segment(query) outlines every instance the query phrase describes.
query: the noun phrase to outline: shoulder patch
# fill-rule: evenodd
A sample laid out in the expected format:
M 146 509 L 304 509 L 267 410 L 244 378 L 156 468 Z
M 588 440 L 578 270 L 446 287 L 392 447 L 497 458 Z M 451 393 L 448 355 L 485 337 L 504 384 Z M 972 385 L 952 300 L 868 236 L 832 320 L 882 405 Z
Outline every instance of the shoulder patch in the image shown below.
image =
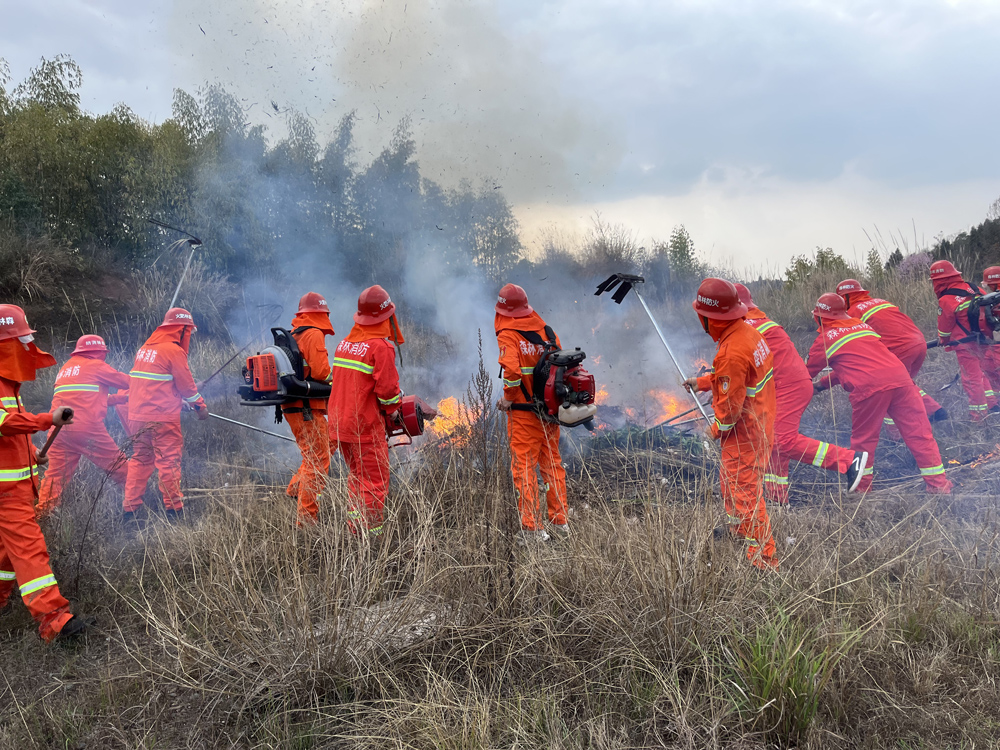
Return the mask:
M 728 376 L 721 376 L 718 380 L 720 388 L 723 393 L 727 393 L 730 385 L 730 380 Z

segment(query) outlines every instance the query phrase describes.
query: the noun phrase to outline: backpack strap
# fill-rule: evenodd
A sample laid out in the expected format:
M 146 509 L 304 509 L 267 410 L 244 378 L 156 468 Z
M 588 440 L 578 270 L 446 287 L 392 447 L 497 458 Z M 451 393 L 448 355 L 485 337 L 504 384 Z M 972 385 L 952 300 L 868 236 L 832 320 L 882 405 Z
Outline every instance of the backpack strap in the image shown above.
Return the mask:
M 294 336 L 299 335 L 309 329 L 320 330 L 317 326 L 301 326 L 294 329 L 289 332 Z

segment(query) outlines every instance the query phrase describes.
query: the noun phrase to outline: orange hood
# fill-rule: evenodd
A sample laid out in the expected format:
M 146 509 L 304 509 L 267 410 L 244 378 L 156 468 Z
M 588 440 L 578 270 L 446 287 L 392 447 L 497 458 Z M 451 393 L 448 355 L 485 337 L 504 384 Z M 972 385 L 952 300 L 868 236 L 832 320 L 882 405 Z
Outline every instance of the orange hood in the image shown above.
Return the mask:
M 519 318 L 513 318 L 495 313 L 495 329 L 497 333 L 506 330 L 537 331 L 544 331 L 546 323 L 537 312 L 532 312 L 530 315 Z
M 12 338 L 0 342 L 0 376 L 8 380 L 19 382 L 35 381 L 37 370 L 58 364 L 53 356 L 37 348 L 33 341 L 26 344 L 21 343 L 18 338 Z
M 183 326 L 170 325 L 157 327 L 147 341 L 146 344 L 151 345 L 165 343 L 174 343 L 179 345 L 187 356 L 188 356 L 191 336 L 189 332 L 190 328 Z
M 727 329 L 736 324 L 743 324 L 745 320 L 745 316 L 731 320 L 726 320 L 708 319 L 708 333 L 715 342 L 719 341 Z
M 755 306 L 752 305 L 748 307 L 748 311 L 745 317 L 752 320 L 766 318 L 768 317 L 765 313 Z
M 399 327 L 395 314 L 380 323 L 370 325 L 355 323 L 347 339 L 352 342 L 361 342 L 374 339 L 389 339 L 398 345 L 406 342 Z
M 300 312 L 295 315 L 291 321 L 293 329 L 298 327 L 307 326 L 316 328 L 326 335 L 336 335 L 328 313 L 320 312 Z

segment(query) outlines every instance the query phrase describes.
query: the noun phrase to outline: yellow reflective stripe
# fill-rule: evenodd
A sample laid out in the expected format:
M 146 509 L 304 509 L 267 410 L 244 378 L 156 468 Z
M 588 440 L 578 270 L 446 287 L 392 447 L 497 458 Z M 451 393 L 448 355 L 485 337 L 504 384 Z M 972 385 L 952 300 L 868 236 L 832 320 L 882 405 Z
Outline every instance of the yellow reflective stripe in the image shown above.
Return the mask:
M 55 386 L 54 393 L 75 392 L 99 392 L 100 386 L 96 385 L 74 384 L 69 384 L 65 385 Z
M 391 405 L 400 402 L 402 397 L 402 393 L 400 393 L 388 399 L 384 399 L 378 398 L 379 403 L 383 405 Z
M 715 422 L 720 431 L 727 431 L 733 428 L 736 423 L 726 424 L 722 423 L 717 417 Z
M 892 426 L 896 425 L 893 419 L 889 417 L 885 417 L 883 421 L 885 425 Z
M 14 571 L 0 570 L 0 581 L 12 581 L 16 580 L 16 575 Z
M 919 393 L 922 397 L 926 397 L 928 395 L 923 389 L 919 389 Z
M 520 378 L 516 380 L 511 380 L 503 379 L 504 386 L 507 388 L 512 388 L 519 387 L 522 381 Z
M 757 331 L 762 334 L 766 331 L 779 325 L 775 321 L 768 320 L 758 326 L 757 327 Z
M 202 398 L 200 393 L 197 393 L 192 396 L 184 398 L 183 400 L 188 403 L 193 403 L 197 401 Z
M 0 470 L 0 482 L 14 482 L 28 479 L 33 476 L 37 476 L 37 465 L 20 469 L 14 469 Z
M 767 483 L 781 485 L 788 485 L 789 481 L 788 476 L 784 476 L 771 474 L 764 474 L 764 482 Z
M 355 510 L 349 510 L 347 514 L 349 519 L 354 520 L 361 519 L 362 515 L 361 511 Z
M 368 529 L 369 536 L 380 536 L 383 532 L 383 525 L 380 524 L 379 526 Z
M 773 368 L 768 371 L 759 383 L 755 386 L 747 389 L 747 396 L 752 398 L 756 396 L 773 377 Z
M 865 468 L 863 472 L 863 476 L 872 475 L 873 473 L 873 468 L 874 467 L 870 466 Z
M 19 404 L 17 397 L 0 397 L 0 405 L 6 408 L 16 408 Z
M 819 467 L 821 466 L 828 452 L 830 446 L 828 443 L 820 441 L 816 454 L 812 462 L 812 466 Z
M 868 318 L 878 312 L 886 309 L 895 308 L 896 306 L 888 302 L 883 303 L 875 306 L 863 313 L 860 319 L 863 322 L 867 322 Z
M 971 300 L 967 300 L 961 303 L 957 306 L 956 311 L 962 311 L 966 309 L 971 305 Z
M 921 476 L 929 476 L 940 475 L 945 474 L 945 470 L 942 464 L 937 466 L 924 468 L 920 468 L 920 472 Z
M 992 390 L 985 390 L 985 395 L 987 398 L 995 396 L 995 392 Z
M 976 405 L 970 404 L 969 409 L 973 411 L 986 411 L 988 408 L 986 404 Z
M 173 376 L 169 374 L 147 372 L 136 370 L 132 370 L 129 374 L 130 377 L 155 381 L 168 382 L 173 380 Z
M 58 584 L 53 574 L 48 574 L 28 582 L 21 586 L 19 590 L 22 597 L 43 589 Z
M 374 366 L 363 363 L 358 361 L 340 358 L 335 357 L 332 363 L 333 366 L 353 370 L 367 374 L 373 374 L 374 370 Z
M 862 331 L 858 331 L 847 336 L 834 343 L 831 347 L 827 348 L 826 353 L 828 358 L 832 356 L 844 345 L 849 342 L 857 340 L 864 337 L 872 336 L 878 338 L 882 338 L 873 330 Z
M 6 411 L 0 411 L 0 427 L 2 427 L 2 425 L 6 419 L 7 417 L 8 412 Z
M 520 368 L 520 370 L 523 375 L 528 374 L 533 374 L 534 370 L 534 367 L 524 367 Z

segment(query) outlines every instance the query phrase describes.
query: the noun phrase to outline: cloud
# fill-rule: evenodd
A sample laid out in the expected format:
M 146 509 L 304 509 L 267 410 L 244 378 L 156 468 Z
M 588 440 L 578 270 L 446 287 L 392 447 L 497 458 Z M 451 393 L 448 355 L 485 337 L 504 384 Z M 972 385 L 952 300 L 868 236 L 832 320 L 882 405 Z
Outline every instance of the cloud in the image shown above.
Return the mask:
M 529 243 L 536 242 L 553 226 L 585 232 L 597 210 L 607 222 L 621 223 L 636 231 L 645 243 L 666 239 L 674 226 L 684 223 L 690 232 L 702 257 L 713 264 L 755 277 L 759 274 L 780 276 L 792 255 L 811 253 L 816 247 L 832 247 L 850 260 L 863 263 L 868 252 L 878 231 L 889 248 L 899 247 L 905 252 L 928 246 L 936 236 L 968 228 L 981 221 L 991 203 L 1000 195 L 1000 178 L 893 188 L 849 169 L 832 180 L 791 180 L 768 174 L 718 168 L 707 173 L 687 192 L 673 195 L 650 194 L 570 206 L 535 204 L 520 206 L 517 212 Z

